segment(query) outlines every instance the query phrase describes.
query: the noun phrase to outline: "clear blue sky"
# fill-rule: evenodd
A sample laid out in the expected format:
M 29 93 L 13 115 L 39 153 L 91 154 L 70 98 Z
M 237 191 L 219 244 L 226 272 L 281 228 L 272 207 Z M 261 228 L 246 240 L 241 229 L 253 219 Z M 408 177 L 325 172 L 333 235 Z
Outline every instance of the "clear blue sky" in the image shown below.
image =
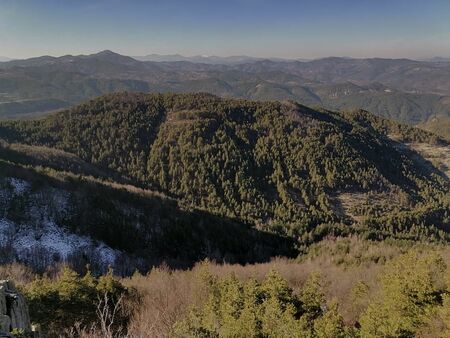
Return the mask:
M 19 58 L 41 55 L 85 54 L 107 49 L 128 55 L 165 54 L 178 53 L 186 55 L 249 55 L 266 57 L 313 58 L 328 56 L 379 57 L 398 57 L 421 58 L 435 56 L 450 56 L 450 0 L 225 0 L 28 0 L 0 0 L 0 55 Z

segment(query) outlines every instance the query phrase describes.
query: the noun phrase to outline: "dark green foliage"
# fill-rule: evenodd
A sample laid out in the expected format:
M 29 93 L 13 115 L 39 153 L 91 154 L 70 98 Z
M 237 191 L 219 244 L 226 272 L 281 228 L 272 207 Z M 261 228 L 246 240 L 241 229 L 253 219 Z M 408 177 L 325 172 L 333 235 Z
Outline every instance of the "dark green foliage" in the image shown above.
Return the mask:
M 125 261 L 116 267 L 116 272 L 125 275 L 133 273 L 136 268 L 146 270 L 152 265 L 158 265 L 164 261 L 172 266 L 185 267 L 191 265 L 197 261 L 206 258 L 222 261 L 242 263 L 264 261 L 278 255 L 295 256 L 294 240 L 260 231 L 241 221 L 213 215 L 205 211 L 195 210 L 182 210 L 177 201 L 164 196 L 135 188 L 127 190 L 127 186 L 99 181 L 91 177 L 81 177 L 48 169 L 27 169 L 20 166 L 0 162 L 0 176 L 12 176 L 28 180 L 32 185 L 32 193 L 14 197 L 2 216 L 19 224 L 26 224 L 30 222 L 29 205 L 37 202 L 33 191 L 48 199 L 40 203 L 48 203 L 46 211 L 54 215 L 53 220 L 73 233 L 85 235 L 104 242 L 112 248 L 123 251 L 126 255 Z M 56 190 L 68 195 L 69 212 L 60 213 L 57 207 L 52 206 L 48 201 Z M 105 267 L 84 254 L 69 259 L 80 271 L 85 264 L 91 264 L 93 271 L 103 271 Z
M 327 301 L 321 276 L 313 272 L 295 294 L 286 281 L 276 272 L 272 271 L 260 282 L 250 278 L 237 278 L 233 273 L 221 278 L 207 273 L 202 274 L 208 295 L 202 305 L 191 308 L 184 319 L 176 322 L 171 336 L 178 337 L 307 337 L 315 338 L 356 337 L 370 338 L 381 337 L 448 337 L 449 329 L 448 277 L 449 270 L 443 257 L 432 250 L 421 252 L 416 247 L 396 257 L 384 266 L 380 265 L 381 270 L 377 281 L 373 280 L 376 286 L 372 292 L 367 284 L 355 281 L 353 295 L 345 295 L 365 301 L 359 305 L 363 311 L 353 322 L 344 321 L 336 299 Z M 330 281 L 329 287 L 337 291 L 336 286 Z
M 348 337 L 350 332 L 346 327 L 335 303 L 328 309 L 318 277 L 313 275 L 303 287 L 300 297 L 296 296 L 283 278 L 277 272 L 273 271 L 260 283 L 253 279 L 243 282 L 239 281 L 235 276 L 219 279 L 212 276 L 206 276 L 206 289 L 209 297 L 203 307 L 199 309 L 195 308 L 188 314 L 185 320 L 177 322 L 172 333 L 172 337 L 274 337 L 316 337 L 321 338 Z
M 44 278 L 40 278 L 29 284 L 24 287 L 23 291 L 28 303 L 32 323 L 38 323 L 44 332 L 54 334 L 61 334 L 64 329 L 69 329 L 77 324 L 88 327 L 93 324 L 100 324 L 97 312 L 98 305 L 107 297 L 109 306 L 114 307 L 122 297 L 127 296 L 128 292 L 124 286 L 112 276 L 112 272 L 98 278 L 94 278 L 89 271 L 82 277 L 68 268 L 64 268 L 61 272 L 59 277 L 54 281 Z M 127 319 L 125 313 L 119 313 L 115 325 L 120 326 L 126 324 Z
M 85 161 L 108 171 L 112 171 L 139 186 L 159 191 L 178 200 L 183 209 L 201 209 L 220 216 L 254 224 L 259 228 L 296 238 L 305 245 L 331 233 L 340 234 L 362 231 L 371 238 L 397 237 L 446 239 L 448 229 L 448 179 L 430 165 L 423 165 L 419 155 L 401 147 L 399 143 L 386 136 L 394 134 L 399 141 L 445 142 L 426 132 L 376 117 L 364 111 L 341 113 L 310 109 L 294 103 L 258 102 L 221 99 L 208 94 L 157 94 L 151 95 L 122 93 L 103 97 L 58 114 L 37 121 L 5 122 L 0 125 L 0 134 L 9 141 L 57 148 L 75 154 Z M 358 207 L 366 218 L 361 227 L 348 227 L 353 221 L 336 211 L 336 199 L 348 192 L 385 194 L 404 196 L 405 202 L 393 209 L 385 210 L 381 218 L 376 205 L 365 209 Z M 89 202 L 110 212 L 105 223 L 121 229 L 120 218 L 114 211 L 114 206 L 93 200 Z M 393 201 L 387 199 L 384 204 L 392 205 Z

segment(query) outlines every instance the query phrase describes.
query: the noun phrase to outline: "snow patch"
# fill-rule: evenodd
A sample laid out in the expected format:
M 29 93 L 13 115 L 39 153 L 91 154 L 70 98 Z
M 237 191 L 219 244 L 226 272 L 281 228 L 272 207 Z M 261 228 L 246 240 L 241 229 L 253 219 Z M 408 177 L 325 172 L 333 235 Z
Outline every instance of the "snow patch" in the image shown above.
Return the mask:
M 78 252 L 93 253 L 100 258 L 102 264 L 106 265 L 113 265 L 119 252 L 111 248 L 102 242 L 95 244 L 89 237 L 77 235 L 64 230 L 52 221 L 47 221 L 41 224 L 38 228 L 26 225 L 17 226 L 8 220 L 2 219 L 0 222 L 0 246 L 11 244 L 18 254 L 19 259 L 26 261 L 29 256 L 29 252 L 38 252 L 38 249 L 44 249 L 52 255 L 58 255 L 61 259 L 66 260 L 70 255 Z
M 105 267 L 114 266 L 117 257 L 123 256 L 121 252 L 113 249 L 101 241 L 94 240 L 88 236 L 80 235 L 71 232 L 62 226 L 59 221 L 68 217 L 75 211 L 70 203 L 70 192 L 51 187 L 47 187 L 32 192 L 30 183 L 21 179 L 9 177 L 2 182 L 7 184 L 0 185 L 0 247 L 10 250 L 10 259 L 17 259 L 27 264 L 33 264 L 37 262 L 46 266 L 50 264 L 64 260 L 76 259 L 79 255 L 83 255 Z M 23 217 L 17 219 L 9 217 L 8 212 L 11 201 L 26 195 L 25 204 L 20 213 Z
M 19 196 L 23 194 L 30 188 L 30 184 L 27 182 L 21 179 L 13 178 L 9 178 L 8 180 L 10 185 L 12 186 L 14 190 L 14 194 Z
M 4 219 L 0 219 L 0 246 L 5 246 L 10 238 L 10 236 L 14 228 L 14 225 L 10 222 Z

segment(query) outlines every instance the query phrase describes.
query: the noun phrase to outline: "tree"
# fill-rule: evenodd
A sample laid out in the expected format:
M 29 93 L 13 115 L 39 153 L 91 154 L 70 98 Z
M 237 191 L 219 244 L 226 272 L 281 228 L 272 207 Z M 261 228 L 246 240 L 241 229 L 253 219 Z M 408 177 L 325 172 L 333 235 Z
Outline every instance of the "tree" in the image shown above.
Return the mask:
M 432 309 L 439 304 L 442 292 L 437 281 L 443 274 L 445 266 L 441 257 L 431 254 L 423 256 L 416 252 L 410 252 L 394 260 L 386 269 L 380 279 L 380 292 L 370 304 L 361 319 L 361 334 L 363 338 L 378 337 L 408 337 L 412 336 L 429 321 L 428 317 Z
M 339 312 L 338 304 L 336 300 L 333 300 L 326 312 L 314 322 L 314 330 L 316 338 L 342 338 L 347 337 L 347 331 L 342 317 Z

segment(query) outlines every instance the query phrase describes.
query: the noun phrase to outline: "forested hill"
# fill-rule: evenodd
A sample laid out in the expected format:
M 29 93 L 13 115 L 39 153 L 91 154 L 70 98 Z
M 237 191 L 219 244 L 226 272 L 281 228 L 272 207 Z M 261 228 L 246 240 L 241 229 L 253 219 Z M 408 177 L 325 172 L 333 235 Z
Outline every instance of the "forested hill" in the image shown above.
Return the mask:
M 177 201 L 183 210 L 203 210 L 218 216 L 251 224 L 259 229 L 295 238 L 301 247 L 330 234 L 362 233 L 374 240 L 389 237 L 413 239 L 421 238 L 447 240 L 449 230 L 449 180 L 441 171 L 410 148 L 407 143 L 418 142 L 445 147 L 449 146 L 433 134 L 379 118 L 365 111 L 341 112 L 314 110 L 293 102 L 263 102 L 223 99 L 207 94 L 137 94 L 122 93 L 107 95 L 40 120 L 5 122 L 0 123 L 0 135 L 8 142 L 60 149 L 73 154 L 91 165 L 140 187 L 161 192 Z

